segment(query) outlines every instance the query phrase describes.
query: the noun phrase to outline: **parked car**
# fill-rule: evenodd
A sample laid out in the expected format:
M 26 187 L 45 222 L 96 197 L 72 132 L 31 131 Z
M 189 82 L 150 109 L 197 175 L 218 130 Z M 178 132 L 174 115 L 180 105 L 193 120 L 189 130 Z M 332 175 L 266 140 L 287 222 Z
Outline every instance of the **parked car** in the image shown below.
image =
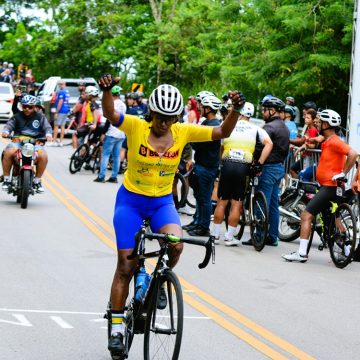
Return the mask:
M 12 110 L 12 105 L 14 98 L 14 92 L 13 87 L 10 83 L 0 82 L 0 121 L 8 121 L 12 116 L 13 115 Z
M 59 89 L 58 83 L 60 79 L 64 80 L 66 83 L 66 87 L 69 91 L 70 97 L 69 101 L 70 109 L 74 106 L 77 101 L 79 97 L 79 93 L 78 88 L 79 83 L 85 83 L 86 86 L 92 85 L 98 87 L 97 81 L 93 78 L 84 78 L 80 79 L 72 78 L 62 78 L 58 76 L 53 76 L 44 81 L 41 85 L 39 89 L 36 94 L 41 100 L 45 109 L 45 114 L 52 126 L 53 125 L 54 119 L 54 114 L 51 109 L 55 109 L 54 105 L 51 101 L 54 95 Z

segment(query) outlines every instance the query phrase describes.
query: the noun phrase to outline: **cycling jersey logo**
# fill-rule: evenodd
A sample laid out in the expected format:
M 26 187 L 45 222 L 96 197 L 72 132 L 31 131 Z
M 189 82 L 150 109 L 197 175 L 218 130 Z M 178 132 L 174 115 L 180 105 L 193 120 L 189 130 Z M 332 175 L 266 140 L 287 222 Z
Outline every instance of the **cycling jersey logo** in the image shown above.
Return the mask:
M 179 150 L 165 152 L 161 157 L 158 152 L 154 151 L 143 145 L 140 145 L 139 151 L 139 155 L 144 156 L 142 157 L 156 158 L 160 158 L 173 159 L 178 158 L 179 154 Z
M 173 174 L 175 173 L 167 173 L 164 171 L 160 171 L 159 174 L 160 177 L 171 176 L 175 175 Z
M 32 124 L 32 126 L 36 129 L 40 127 L 40 121 L 38 120 L 34 120 Z

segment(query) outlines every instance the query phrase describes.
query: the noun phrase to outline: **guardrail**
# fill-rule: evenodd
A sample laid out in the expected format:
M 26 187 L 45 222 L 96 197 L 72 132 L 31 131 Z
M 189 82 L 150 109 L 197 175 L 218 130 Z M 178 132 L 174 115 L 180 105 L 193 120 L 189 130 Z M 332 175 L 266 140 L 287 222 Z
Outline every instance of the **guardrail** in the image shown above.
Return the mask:
M 305 170 L 307 167 L 312 166 L 312 168 L 307 170 L 311 173 L 310 174 L 311 179 L 306 179 L 309 181 L 316 181 L 316 167 L 319 161 L 321 154 L 321 149 L 306 149 L 306 156 L 304 157 L 302 152 L 297 152 L 298 148 L 294 147 L 289 151 L 289 155 L 285 161 L 284 165 L 285 169 L 285 181 L 283 181 L 281 185 L 283 190 L 288 185 L 288 181 L 290 174 L 290 170 L 295 162 L 300 161 L 300 170 Z M 357 170 L 355 164 L 352 169 L 351 169 L 346 176 L 348 180 L 347 187 L 351 187 L 351 183 L 354 176 Z M 360 157 L 359 153 L 357 157 Z

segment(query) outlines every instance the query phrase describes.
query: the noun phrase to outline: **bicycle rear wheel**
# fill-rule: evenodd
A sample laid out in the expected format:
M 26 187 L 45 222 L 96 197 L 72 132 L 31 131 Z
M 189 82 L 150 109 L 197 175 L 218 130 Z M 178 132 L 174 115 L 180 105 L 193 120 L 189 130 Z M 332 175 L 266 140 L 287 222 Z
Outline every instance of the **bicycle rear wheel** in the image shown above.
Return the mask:
M 174 179 L 175 184 L 176 182 L 177 196 L 178 200 L 176 204 L 174 200 L 176 209 L 178 209 L 184 207 L 186 202 L 188 191 L 188 185 L 186 180 L 182 174 L 180 173 L 176 173 Z
M 356 242 L 356 220 L 351 208 L 348 204 L 344 203 L 339 205 L 335 213 L 331 217 L 329 227 L 328 239 L 330 254 L 334 265 L 339 268 L 344 268 L 351 262 L 355 248 Z
M 264 247 L 267 236 L 268 230 L 268 208 L 265 196 L 262 191 L 257 191 L 252 199 L 252 203 L 253 213 L 250 220 L 250 232 L 253 245 L 256 251 L 261 251 Z
M 178 359 L 180 351 L 183 327 L 183 300 L 181 286 L 176 274 L 169 270 L 165 274 L 160 277 L 156 283 L 152 293 L 152 298 L 149 305 L 147 315 L 144 338 L 144 359 L 169 359 L 174 360 Z M 164 286 L 167 298 L 167 306 L 162 310 L 157 308 L 157 296 L 161 286 Z
M 90 147 L 86 144 L 81 144 L 75 151 L 71 157 L 69 166 L 69 170 L 71 174 L 74 174 L 80 170 L 88 154 L 89 148 Z

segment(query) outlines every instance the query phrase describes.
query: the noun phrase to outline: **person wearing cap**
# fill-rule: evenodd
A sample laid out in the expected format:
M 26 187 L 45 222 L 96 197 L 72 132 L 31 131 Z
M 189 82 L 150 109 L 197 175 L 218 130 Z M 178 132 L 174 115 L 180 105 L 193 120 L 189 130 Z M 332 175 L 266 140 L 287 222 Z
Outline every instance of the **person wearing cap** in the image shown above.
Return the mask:
M 59 86 L 59 91 L 57 92 L 55 105 L 56 111 L 54 114 L 54 121 L 55 121 L 54 125 L 53 144 L 56 145 L 59 126 L 60 128 L 60 139 L 59 146 L 63 147 L 63 141 L 65 133 L 65 124 L 68 117 L 69 110 L 69 101 L 70 95 L 68 89 L 66 89 L 66 82 L 63 80 L 59 80 L 58 84 Z
M 294 121 L 298 128 L 299 125 L 300 127 L 300 112 L 299 108 L 295 105 L 295 101 L 294 97 L 290 96 L 287 96 L 286 99 L 286 104 L 290 106 L 294 109 L 295 113 Z
M 104 131 L 104 135 L 105 133 L 102 149 L 102 156 L 100 166 L 100 170 L 98 176 L 94 181 L 95 182 L 104 183 L 105 181 L 105 177 L 110 155 L 112 156 L 112 174 L 110 178 L 106 180 L 107 182 L 114 183 L 118 183 L 117 176 L 119 172 L 120 164 L 120 153 L 122 144 L 125 138 L 125 133 L 111 124 L 109 120 L 106 120 Z M 120 93 L 122 89 L 120 86 L 115 86 L 111 89 L 114 102 L 114 106 L 115 110 L 122 114 L 126 114 L 126 106 L 120 99 Z

